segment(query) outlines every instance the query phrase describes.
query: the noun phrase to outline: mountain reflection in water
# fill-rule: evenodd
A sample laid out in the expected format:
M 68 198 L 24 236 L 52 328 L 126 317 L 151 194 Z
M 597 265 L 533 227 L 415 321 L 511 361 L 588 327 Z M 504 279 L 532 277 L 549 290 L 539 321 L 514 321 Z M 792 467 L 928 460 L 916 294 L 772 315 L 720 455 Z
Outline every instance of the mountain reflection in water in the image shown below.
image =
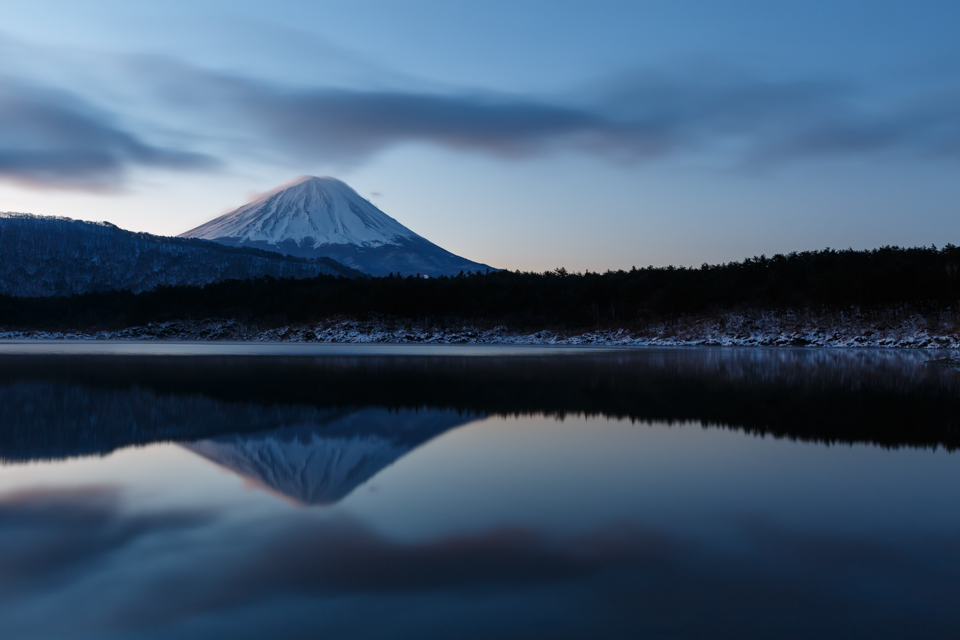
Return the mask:
M 567 350 L 551 356 L 462 357 L 452 348 L 447 356 L 219 357 L 0 356 L 0 638 L 432 638 L 955 638 L 960 636 L 960 476 L 954 451 L 960 441 L 960 371 L 923 362 L 947 353 L 785 349 Z
M 326 422 L 250 434 L 234 434 L 182 444 L 188 449 L 213 462 L 301 504 L 308 505 L 332 504 L 340 500 L 412 449 L 432 438 L 471 419 L 454 411 L 432 410 L 416 411 L 406 410 L 365 409 L 352 412 L 337 411 Z

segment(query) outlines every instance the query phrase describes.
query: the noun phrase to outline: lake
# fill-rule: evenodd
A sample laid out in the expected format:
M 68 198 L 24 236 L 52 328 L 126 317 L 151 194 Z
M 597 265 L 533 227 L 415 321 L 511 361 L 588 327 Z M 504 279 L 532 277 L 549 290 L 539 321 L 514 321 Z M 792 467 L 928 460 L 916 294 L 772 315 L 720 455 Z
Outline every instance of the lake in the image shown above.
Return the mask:
M 655 349 L 68 342 L 0 342 L 0 638 L 960 638 L 960 369 L 926 361 L 959 356 L 957 352 L 822 349 L 700 348 Z

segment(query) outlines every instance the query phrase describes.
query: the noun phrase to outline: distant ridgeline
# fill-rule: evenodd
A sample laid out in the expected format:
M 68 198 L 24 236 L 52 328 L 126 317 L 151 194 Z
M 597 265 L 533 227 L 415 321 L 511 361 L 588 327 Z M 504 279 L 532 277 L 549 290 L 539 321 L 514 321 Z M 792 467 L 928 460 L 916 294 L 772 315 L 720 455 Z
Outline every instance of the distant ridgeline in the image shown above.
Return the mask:
M 691 315 L 736 311 L 854 311 L 864 313 L 950 315 L 956 318 L 960 296 L 960 249 L 948 244 L 943 249 L 886 247 L 869 251 L 827 250 L 757 258 L 697 268 L 648 268 L 602 273 L 569 273 L 562 269 L 543 273 L 498 272 L 437 278 L 395 277 L 348 279 L 326 276 L 300 280 L 265 278 L 225 282 L 199 287 L 165 287 L 144 293 L 110 292 L 64 298 L 26 299 L 0 298 L 0 327 L 7 329 L 73 330 L 112 329 L 170 320 L 234 319 L 267 327 L 317 322 L 334 317 L 397 319 L 442 324 L 504 325 L 513 329 L 544 328 L 629 327 Z M 132 239 L 178 255 L 195 246 L 202 256 L 217 256 L 219 266 L 236 256 L 252 261 L 260 254 L 201 253 L 209 245 L 175 244 L 132 233 Z M 24 254 L 39 251 L 43 239 L 26 235 L 34 245 L 16 250 Z M 277 269 L 307 268 L 305 262 L 277 262 Z M 147 272 L 161 284 L 165 274 Z M 11 243 L 9 235 L 2 235 L 0 243 Z
M 148 291 L 162 285 L 201 285 L 231 279 L 245 279 L 269 276 L 277 278 L 311 278 L 321 274 L 330 275 L 358 276 L 357 272 L 331 259 L 323 258 L 308 260 L 255 249 L 238 249 L 202 240 L 165 237 L 127 231 L 108 223 L 98 223 L 14 213 L 0 213 L 0 294 L 16 296 L 60 296 L 110 290 Z

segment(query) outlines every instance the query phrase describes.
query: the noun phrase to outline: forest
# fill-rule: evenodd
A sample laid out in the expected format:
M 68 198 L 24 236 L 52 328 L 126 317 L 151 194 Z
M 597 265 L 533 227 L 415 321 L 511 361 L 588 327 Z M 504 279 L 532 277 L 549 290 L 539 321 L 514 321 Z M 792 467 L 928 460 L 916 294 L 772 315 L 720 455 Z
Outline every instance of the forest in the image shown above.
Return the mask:
M 822 250 L 748 258 L 742 261 L 697 267 L 651 267 L 605 272 L 572 273 L 560 268 L 543 273 L 500 271 L 434 278 L 388 276 L 379 278 L 352 278 L 324 275 L 309 279 L 273 279 L 232 280 L 203 286 L 161 286 L 146 292 L 110 291 L 59 297 L 30 298 L 0 297 L 0 328 L 7 330 L 107 330 L 171 320 L 232 319 L 270 327 L 343 318 L 408 320 L 436 324 L 504 325 L 513 329 L 548 328 L 629 327 L 686 316 L 741 310 L 855 310 L 862 314 L 883 313 L 956 314 L 960 297 L 960 248 L 948 244 L 941 249 L 885 247 L 872 250 Z

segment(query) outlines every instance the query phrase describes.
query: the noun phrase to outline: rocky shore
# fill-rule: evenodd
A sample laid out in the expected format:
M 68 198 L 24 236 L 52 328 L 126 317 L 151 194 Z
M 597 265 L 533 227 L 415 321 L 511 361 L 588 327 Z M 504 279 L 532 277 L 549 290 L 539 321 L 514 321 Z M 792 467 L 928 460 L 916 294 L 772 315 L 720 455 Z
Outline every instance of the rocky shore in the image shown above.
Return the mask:
M 424 326 L 412 323 L 346 320 L 340 319 L 314 325 L 265 328 L 232 320 L 174 321 L 131 327 L 113 331 L 61 332 L 37 331 L 0 331 L 0 340 L 130 340 L 358 343 L 493 344 L 648 346 L 783 346 L 960 349 L 960 327 L 953 321 L 935 320 L 915 315 L 892 321 L 888 319 L 870 321 L 854 316 L 824 316 L 784 313 L 772 314 L 728 314 L 702 318 L 691 318 L 651 325 L 640 329 L 608 329 L 579 332 L 544 330 L 533 332 L 516 331 L 504 326 L 490 328 L 438 326 Z

